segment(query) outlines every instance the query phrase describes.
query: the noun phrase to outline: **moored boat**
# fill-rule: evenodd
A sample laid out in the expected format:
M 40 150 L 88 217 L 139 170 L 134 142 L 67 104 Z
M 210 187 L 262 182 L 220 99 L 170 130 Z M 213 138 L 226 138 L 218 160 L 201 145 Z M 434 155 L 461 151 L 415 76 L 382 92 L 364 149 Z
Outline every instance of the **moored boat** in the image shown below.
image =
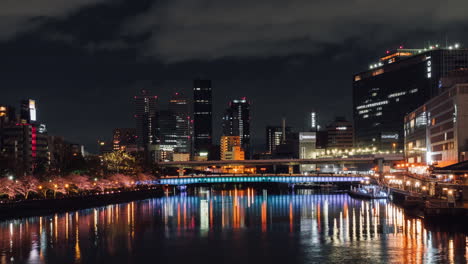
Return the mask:
M 348 192 L 350 196 L 358 198 L 367 199 L 388 199 L 388 193 L 383 189 L 379 186 L 372 185 L 368 185 L 366 186 L 352 187 Z

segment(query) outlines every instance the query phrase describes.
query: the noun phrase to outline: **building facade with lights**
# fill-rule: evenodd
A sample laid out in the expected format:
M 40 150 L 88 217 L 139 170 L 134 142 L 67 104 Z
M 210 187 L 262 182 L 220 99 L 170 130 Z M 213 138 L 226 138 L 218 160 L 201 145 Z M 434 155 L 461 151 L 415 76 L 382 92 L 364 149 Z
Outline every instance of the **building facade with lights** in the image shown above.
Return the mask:
M 140 150 L 144 150 L 148 154 L 151 145 L 158 144 L 157 135 L 157 96 L 151 95 L 150 90 L 141 90 L 140 95 L 134 96 L 135 112 L 134 116 L 136 121 L 136 140 L 137 146 Z
M 174 118 L 174 134 L 176 142 L 174 149 L 174 153 L 191 153 L 191 135 L 192 131 L 189 100 L 181 93 L 178 92 L 173 94 L 173 95 L 169 102 L 169 111 L 173 114 Z
M 137 133 L 135 128 L 116 128 L 113 132 L 113 150 L 116 151 L 123 151 L 131 153 L 131 152 L 135 152 L 138 150 L 136 142 L 137 137 Z
M 14 116 L 16 115 L 13 108 L 0 107 L 0 114 L 2 119 L 1 136 L 2 153 L 12 161 L 16 175 L 25 175 L 30 174 L 40 169 L 45 170 L 50 164 L 50 154 L 48 148 L 48 138 L 46 126 L 37 122 L 36 101 L 31 99 L 21 101 L 19 117 L 18 121 Z
M 352 123 L 348 121 L 342 117 L 337 117 L 334 122 L 330 123 L 326 128 L 327 132 L 327 148 L 334 149 L 348 149 L 353 148 L 354 144 L 354 132 Z
M 444 89 L 439 95 L 431 99 L 424 104 L 405 116 L 404 122 L 405 146 L 405 155 L 407 163 L 416 166 L 434 165 L 438 167 L 442 167 L 468 160 L 468 75 L 466 75 L 466 83 L 458 83 L 454 84 L 449 82 L 450 87 L 446 87 L 442 82 L 440 87 Z
M 317 133 L 315 132 L 300 132 L 299 135 L 299 159 L 312 159 L 316 157 L 316 149 Z M 309 164 L 302 164 L 301 163 L 300 168 L 301 173 L 303 173 L 315 170 L 315 165 Z
M 250 140 L 251 136 L 250 131 L 250 104 L 245 97 L 237 100 L 233 100 L 229 103 L 229 107 L 225 111 L 223 117 L 223 136 L 239 136 L 241 144 L 240 145 L 247 155 L 247 157 L 250 157 Z
M 424 49 L 406 49 L 401 47 L 393 52 L 387 51 L 386 55 L 380 58 L 378 62 L 371 65 L 368 70 L 354 75 L 353 80 L 353 110 L 355 134 L 355 141 L 358 147 L 376 147 L 380 150 L 400 151 L 404 149 L 404 141 L 403 120 L 405 115 L 422 105 L 431 98 L 441 93 L 440 80 L 454 70 L 468 67 L 468 49 L 462 49 L 457 45 L 441 48 L 437 45 Z
M 208 157 L 209 151 L 212 145 L 212 87 L 211 80 L 194 80 L 193 91 L 193 147 L 194 155 L 202 157 Z
M 285 143 L 292 130 L 291 127 L 281 126 L 267 126 L 266 129 L 266 144 L 267 152 L 270 154 L 274 154 L 280 145 Z
M 245 158 L 245 153 L 243 149 L 241 147 L 241 137 L 239 136 L 222 136 L 220 142 L 220 152 L 221 160 L 244 160 Z

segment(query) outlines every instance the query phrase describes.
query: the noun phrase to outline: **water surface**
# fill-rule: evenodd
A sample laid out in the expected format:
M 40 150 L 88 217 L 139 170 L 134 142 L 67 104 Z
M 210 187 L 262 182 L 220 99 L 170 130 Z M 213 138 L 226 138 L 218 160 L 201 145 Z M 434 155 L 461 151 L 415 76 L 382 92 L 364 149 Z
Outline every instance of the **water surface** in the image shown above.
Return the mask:
M 178 195 L 95 208 L 47 216 L 25 218 L 0 222 L 0 263 L 243 263 L 343 263 L 351 260 L 357 263 L 466 263 L 467 250 L 466 235 L 459 233 L 436 232 L 427 230 L 421 220 L 409 218 L 397 207 L 386 201 L 366 201 L 354 199 L 345 194 L 320 194 L 303 192 L 295 194 L 277 195 L 251 189 L 213 192 L 202 192 L 196 195 Z

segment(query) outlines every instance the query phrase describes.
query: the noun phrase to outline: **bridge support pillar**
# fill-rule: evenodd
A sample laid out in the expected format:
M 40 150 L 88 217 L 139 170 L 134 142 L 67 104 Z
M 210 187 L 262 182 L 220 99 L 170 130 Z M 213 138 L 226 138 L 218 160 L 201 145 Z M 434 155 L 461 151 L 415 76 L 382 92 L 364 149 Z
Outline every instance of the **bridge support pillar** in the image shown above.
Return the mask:
M 184 168 L 183 167 L 179 167 L 178 172 L 179 177 L 182 176 L 184 176 Z
M 277 172 L 277 166 L 275 163 L 273 166 L 273 173 L 276 174 Z
M 293 165 L 289 165 L 288 168 L 288 170 L 289 174 L 293 174 L 294 172 L 294 166 Z

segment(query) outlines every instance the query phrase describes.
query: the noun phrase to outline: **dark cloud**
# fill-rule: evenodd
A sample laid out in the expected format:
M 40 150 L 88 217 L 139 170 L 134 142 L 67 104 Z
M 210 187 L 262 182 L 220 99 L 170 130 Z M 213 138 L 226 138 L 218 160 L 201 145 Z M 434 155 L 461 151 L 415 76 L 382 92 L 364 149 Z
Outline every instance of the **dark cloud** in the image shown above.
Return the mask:
M 108 1 L 109 0 L 39 0 L 41 1 L 33 0 L 2 0 L 0 3 L 0 40 L 6 40 L 14 37 L 18 34 L 37 29 L 37 28 L 45 23 L 48 19 L 57 18 L 63 18 L 75 12 L 81 8 L 94 5 Z
M 95 141 L 100 138 L 110 138 L 113 128 L 128 127 L 134 126 L 132 97 L 139 89 L 148 88 L 160 97 L 160 104 L 163 108 L 171 94 L 176 91 L 190 92 L 193 79 L 198 77 L 213 79 L 215 116 L 214 125 L 216 136 L 220 134 L 222 112 L 229 100 L 245 96 L 252 102 L 253 132 L 254 144 L 263 144 L 264 126 L 279 124 L 283 116 L 298 130 L 304 128 L 308 111 L 314 109 L 320 113 L 322 127 L 336 115 L 344 115 L 351 119 L 351 75 L 362 70 L 387 49 L 403 44 L 409 47 L 420 47 L 432 41 L 466 42 L 468 2 L 458 0 L 440 1 L 314 0 L 274 0 L 240 1 L 176 0 L 2 0 L 0 4 L 0 86 L 2 90 L 1 102 L 16 105 L 21 98 L 34 98 L 38 100 L 39 118 L 48 125 L 51 134 L 62 135 L 73 141 L 85 143 L 89 149 L 96 150 Z
M 187 0 L 172 0 L 159 4 L 154 4 L 152 8 L 128 22 L 125 28 L 128 34 L 147 32 L 153 33 L 146 50 L 148 54 L 154 55 L 169 62 L 174 62 L 194 59 L 209 60 L 225 57 L 257 57 L 280 56 L 295 54 L 313 54 L 324 50 L 324 46 L 340 44 L 347 39 L 361 38 L 366 39 L 370 34 L 375 45 L 385 43 L 407 32 L 426 30 L 434 32 L 468 21 L 465 11 L 468 7 L 468 2 L 463 0 L 440 1 L 436 0 L 417 1 L 335 0 L 320 1 L 300 0 L 261 0 L 257 1 L 241 0 L 237 1 L 221 0 L 203 0 L 199 1 Z

